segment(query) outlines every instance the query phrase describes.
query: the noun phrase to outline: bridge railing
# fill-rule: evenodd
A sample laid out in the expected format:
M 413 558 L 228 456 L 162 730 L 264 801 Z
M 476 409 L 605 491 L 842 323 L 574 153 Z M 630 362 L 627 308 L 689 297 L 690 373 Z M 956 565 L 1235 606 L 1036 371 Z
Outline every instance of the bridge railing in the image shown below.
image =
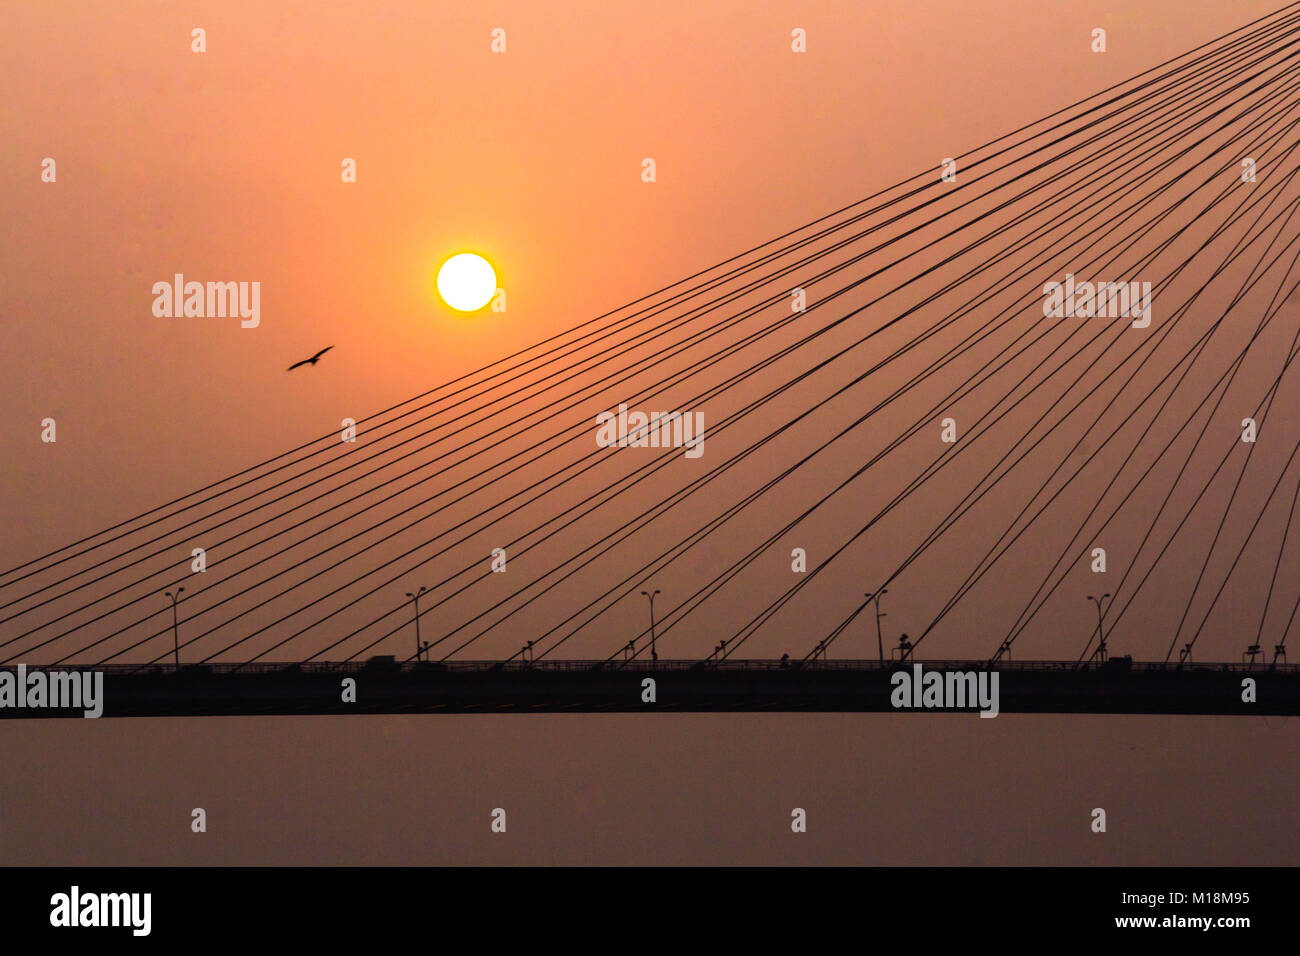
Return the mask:
M 988 661 L 909 659 L 905 662 L 843 659 L 792 661 L 762 659 L 703 661 L 694 659 L 626 660 L 593 660 L 400 662 L 383 656 L 364 661 L 336 662 L 274 662 L 186 664 L 113 664 L 96 666 L 67 663 L 56 665 L 26 664 L 28 670 L 96 670 L 112 676 L 122 675 L 175 674 L 195 676 L 213 674 L 283 674 L 287 673 L 324 674 L 382 672 L 418 673 L 543 672 L 589 672 L 595 670 L 676 673 L 703 670 L 730 672 L 812 671 L 880 671 L 919 664 L 927 670 L 970 670 L 1084 672 L 1187 672 L 1300 673 L 1300 664 L 1277 664 L 1229 662 L 1177 663 L 1132 661 L 1112 658 L 1108 663 L 1035 660 L 1000 661 L 992 666 Z M 4 665 L 0 670 L 14 671 L 18 665 Z

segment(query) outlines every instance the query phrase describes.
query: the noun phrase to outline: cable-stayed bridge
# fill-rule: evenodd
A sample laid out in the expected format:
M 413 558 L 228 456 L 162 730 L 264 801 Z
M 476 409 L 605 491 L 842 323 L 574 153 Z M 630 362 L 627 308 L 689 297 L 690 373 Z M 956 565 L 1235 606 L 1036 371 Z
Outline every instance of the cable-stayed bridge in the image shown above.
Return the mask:
M 368 685 L 387 709 L 619 709 L 628 684 L 653 679 L 661 709 L 888 709 L 892 674 L 944 660 L 1000 674 L 1007 709 L 1291 713 L 1298 695 L 1285 648 L 1300 602 L 1294 527 L 1300 475 L 1295 357 L 1300 350 L 1299 231 L 1300 5 L 1292 4 L 1192 51 L 536 345 L 145 512 L 0 572 L 0 668 L 104 670 L 109 713 L 360 712 Z M 303 703 L 327 679 L 336 703 Z M 350 675 L 360 685 L 354 702 L 336 692 Z

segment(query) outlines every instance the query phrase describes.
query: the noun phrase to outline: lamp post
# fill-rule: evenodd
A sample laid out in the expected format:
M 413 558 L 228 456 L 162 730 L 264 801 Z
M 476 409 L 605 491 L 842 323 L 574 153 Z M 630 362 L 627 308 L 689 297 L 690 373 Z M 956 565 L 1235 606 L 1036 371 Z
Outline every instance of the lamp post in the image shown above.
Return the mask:
M 179 669 L 178 615 L 177 606 L 181 595 L 184 591 L 184 587 L 179 587 L 174 596 L 171 591 L 165 592 L 166 597 L 171 600 L 173 608 L 174 663 L 174 666 Z
M 876 606 L 876 618 L 878 638 L 878 653 L 880 662 L 884 664 L 883 645 L 883 639 L 881 625 L 881 620 L 884 615 L 880 613 L 879 597 L 888 593 L 887 589 L 882 588 L 879 592 L 867 592 L 865 596 L 867 597 L 869 601 L 874 601 Z
M 640 593 L 648 598 L 650 610 L 652 661 L 658 661 L 655 639 L 654 597 L 662 592 L 656 588 L 652 593 L 644 590 Z
M 1094 656 L 1098 656 L 1103 664 L 1106 662 L 1107 657 L 1106 644 L 1103 625 L 1103 603 L 1112 597 L 1109 593 L 1105 593 L 1100 598 L 1089 595 L 1086 599 L 1096 604 L 1098 615 L 1098 626 L 1099 644 Z
M 428 590 L 425 586 L 421 586 L 416 593 L 406 592 L 407 597 L 412 598 L 414 606 L 414 617 L 416 633 L 417 661 L 423 661 L 423 646 L 420 637 L 420 632 L 418 602 L 419 597 Z

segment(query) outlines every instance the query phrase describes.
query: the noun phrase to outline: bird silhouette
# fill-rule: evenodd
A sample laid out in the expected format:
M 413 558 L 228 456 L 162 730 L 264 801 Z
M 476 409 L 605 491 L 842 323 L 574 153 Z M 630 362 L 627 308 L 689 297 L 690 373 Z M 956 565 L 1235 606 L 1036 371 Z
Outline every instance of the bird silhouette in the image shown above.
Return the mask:
M 321 356 L 333 348 L 332 345 L 321 350 L 308 359 L 300 361 L 290 366 L 286 371 L 291 371 L 301 366 L 308 365 L 315 365 Z

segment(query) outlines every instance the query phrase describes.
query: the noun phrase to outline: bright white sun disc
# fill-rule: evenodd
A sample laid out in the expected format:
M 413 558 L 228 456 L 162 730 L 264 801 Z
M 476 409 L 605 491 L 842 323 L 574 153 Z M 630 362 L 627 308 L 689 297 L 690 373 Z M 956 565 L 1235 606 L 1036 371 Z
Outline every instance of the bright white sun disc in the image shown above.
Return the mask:
M 460 253 L 449 258 L 441 267 L 437 276 L 437 287 L 440 295 L 447 304 L 458 311 L 471 312 L 482 308 L 491 300 L 496 291 L 496 277 L 492 266 L 482 257 L 472 253 Z

